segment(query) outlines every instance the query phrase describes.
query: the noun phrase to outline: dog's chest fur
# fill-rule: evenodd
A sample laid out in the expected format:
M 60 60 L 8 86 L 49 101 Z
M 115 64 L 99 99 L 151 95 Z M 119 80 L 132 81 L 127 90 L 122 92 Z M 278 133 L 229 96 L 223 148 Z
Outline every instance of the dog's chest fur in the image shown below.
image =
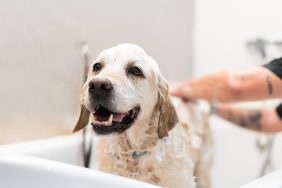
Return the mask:
M 191 120 L 189 116 L 195 116 L 193 109 L 192 107 L 188 113 L 186 106 L 185 108 L 176 102 L 177 108 L 181 108 L 188 114 L 179 114 L 180 120 L 174 129 L 170 131 L 169 136 L 166 138 L 161 140 L 157 138 L 157 135 L 147 134 L 145 133 L 149 131 L 144 131 L 143 138 L 150 141 L 143 146 L 139 144 L 139 147 L 132 147 L 130 140 L 125 133 L 117 136 L 111 137 L 100 138 L 97 144 L 96 152 L 98 165 L 99 170 L 139 180 L 158 185 L 168 188 L 177 186 L 179 188 L 185 187 L 191 188 L 195 188 L 195 180 L 194 176 L 195 172 L 195 165 L 199 160 L 201 152 L 200 149 L 203 143 L 203 137 L 204 133 L 200 130 L 196 129 L 196 127 L 191 125 L 196 120 Z M 133 156 L 133 152 L 141 152 L 141 156 L 135 157 Z M 201 129 L 204 127 L 197 125 Z M 143 156 L 142 152 L 146 152 Z
M 99 159 L 99 169 L 103 171 L 139 180 L 158 185 L 165 187 L 172 187 L 176 184 L 180 187 L 194 187 L 193 169 L 193 162 L 191 161 L 191 157 L 188 152 L 183 153 L 183 148 L 179 150 L 174 148 L 176 143 L 172 144 L 169 140 L 163 141 L 158 141 L 157 145 L 149 150 L 146 150 L 147 154 L 134 158 L 132 155 L 135 150 L 125 150 L 122 148 L 117 148 L 114 143 L 110 143 L 109 140 L 100 140 L 97 150 L 97 155 Z M 179 186 L 181 182 L 183 186 Z

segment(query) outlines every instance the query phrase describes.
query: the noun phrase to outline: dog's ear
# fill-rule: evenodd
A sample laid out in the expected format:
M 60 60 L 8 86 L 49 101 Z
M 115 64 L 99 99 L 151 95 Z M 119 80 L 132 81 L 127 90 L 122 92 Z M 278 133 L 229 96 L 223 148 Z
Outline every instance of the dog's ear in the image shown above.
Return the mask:
M 78 131 L 82 129 L 88 125 L 90 113 L 82 103 L 81 108 L 81 110 L 80 114 L 79 119 L 73 131 L 73 133 Z
M 168 88 L 168 84 L 166 80 L 161 76 L 159 76 L 158 81 L 158 107 L 160 111 L 159 115 L 158 130 L 158 134 L 159 138 L 162 138 L 168 136 L 168 132 L 174 127 L 178 120 L 178 119 L 175 108 L 169 96 Z

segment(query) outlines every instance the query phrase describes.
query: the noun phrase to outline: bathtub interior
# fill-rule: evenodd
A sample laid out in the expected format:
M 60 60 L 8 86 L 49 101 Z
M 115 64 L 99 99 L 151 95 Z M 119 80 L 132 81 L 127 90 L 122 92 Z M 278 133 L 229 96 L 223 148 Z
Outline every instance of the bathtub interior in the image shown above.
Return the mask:
M 82 166 L 83 162 L 82 153 L 82 139 L 81 132 L 73 135 L 61 136 L 51 138 L 25 142 L 13 144 L 0 145 L 0 154 L 10 154 L 8 155 L 19 154 L 26 155 L 40 158 L 47 159 L 74 165 Z
M 243 186 L 240 188 L 281 188 L 282 186 L 282 170 L 277 170 L 275 171 L 270 173 L 265 176 Z
M 97 186 L 105 188 L 110 188 L 114 187 L 119 188 L 137 188 L 141 187 L 148 188 L 157 188 L 157 186 L 119 176 L 92 170 L 54 161 L 32 157 L 19 155 L 6 155 L 4 156 L 0 156 L 0 186 L 7 188 L 34 188 L 38 187 L 43 188 L 59 188 L 63 187 L 74 188 L 81 187 L 86 188 L 90 188 L 94 186 Z

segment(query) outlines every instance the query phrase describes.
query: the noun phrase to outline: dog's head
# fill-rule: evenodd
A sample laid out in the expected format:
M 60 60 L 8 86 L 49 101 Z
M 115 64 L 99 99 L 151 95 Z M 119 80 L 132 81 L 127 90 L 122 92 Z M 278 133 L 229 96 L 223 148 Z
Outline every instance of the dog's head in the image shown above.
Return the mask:
M 166 136 L 169 130 L 173 128 L 177 120 L 176 112 L 168 96 L 168 86 L 167 82 L 161 75 L 157 63 L 151 57 L 146 54 L 144 50 L 137 46 L 132 44 L 122 44 L 106 50 L 105 50 L 97 57 L 89 71 L 87 80 L 84 85 L 81 100 L 81 112 L 79 120 L 74 130 L 77 131 L 85 127 L 88 123 L 90 115 L 93 114 L 93 122 L 91 123 L 95 132 L 103 135 L 113 133 L 120 133 L 133 128 L 135 124 L 142 125 L 140 122 L 149 123 L 153 113 L 157 115 L 157 130 L 159 138 Z

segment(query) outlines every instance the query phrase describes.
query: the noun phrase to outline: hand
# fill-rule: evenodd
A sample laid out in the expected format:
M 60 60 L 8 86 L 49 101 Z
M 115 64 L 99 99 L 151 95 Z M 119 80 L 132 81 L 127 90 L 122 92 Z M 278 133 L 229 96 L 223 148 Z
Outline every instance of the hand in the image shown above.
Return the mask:
M 169 93 L 174 96 L 183 98 L 184 99 L 189 100 L 193 100 L 192 96 L 192 92 L 190 87 L 189 86 L 188 81 L 183 81 L 181 82 L 174 82 L 170 83 L 169 89 Z

